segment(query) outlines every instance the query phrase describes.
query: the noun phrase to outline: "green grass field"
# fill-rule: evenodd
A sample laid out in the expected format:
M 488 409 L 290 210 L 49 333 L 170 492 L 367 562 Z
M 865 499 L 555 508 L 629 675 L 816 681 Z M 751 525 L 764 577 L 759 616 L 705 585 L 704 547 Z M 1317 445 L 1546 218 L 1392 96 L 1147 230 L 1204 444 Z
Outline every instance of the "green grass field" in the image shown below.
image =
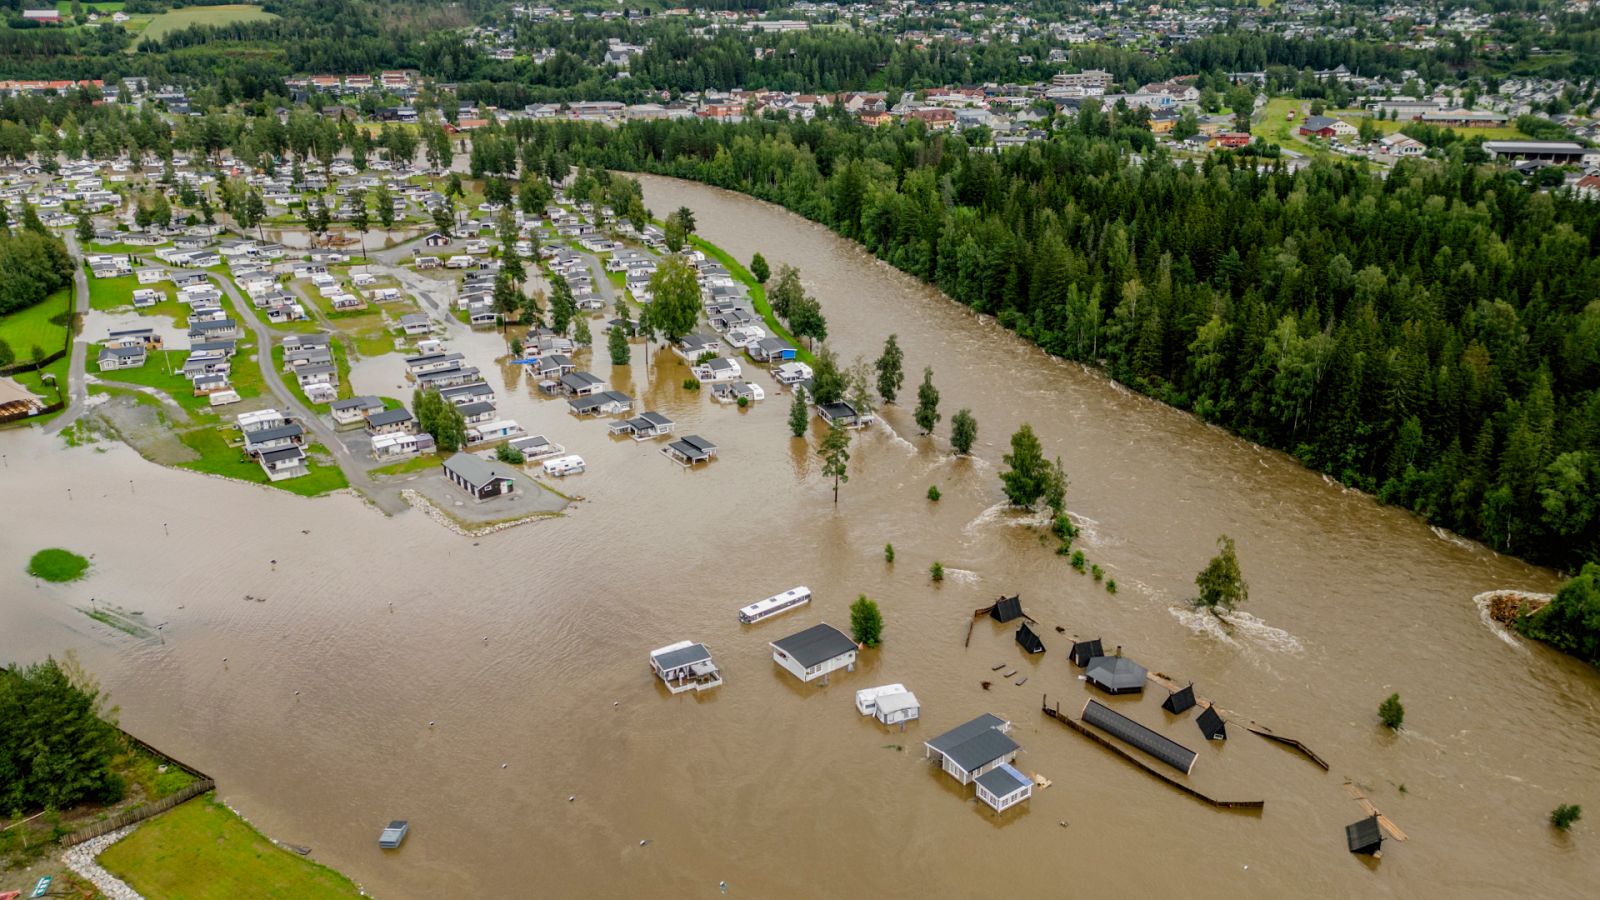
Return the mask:
M 90 309 L 108 311 L 124 307 L 132 307 L 132 292 L 139 287 L 137 277 L 132 275 L 123 277 L 105 278 L 89 277 Z M 171 286 L 167 284 L 169 298 L 172 294 Z
M 38 551 L 31 559 L 27 569 L 28 574 L 46 581 L 61 583 L 76 581 L 84 577 L 90 567 L 88 559 L 71 551 L 60 548 L 52 548 Z
M 47 355 L 66 347 L 72 288 L 66 288 L 51 295 L 42 302 L 0 318 L 0 338 L 10 346 L 18 362 L 35 358 L 31 350 L 37 346 Z
M 278 18 L 275 14 L 264 12 L 258 5 L 239 5 L 191 7 L 172 10 L 152 18 L 142 32 L 143 39 L 159 39 L 172 32 L 182 30 L 195 25 L 222 25 L 237 22 L 263 21 Z
M 1487 140 L 1527 140 L 1529 137 L 1513 126 L 1456 128 L 1448 129 L 1465 139 L 1480 136 Z M 1332 110 L 1327 113 L 1359 127 L 1361 120 L 1371 115 L 1364 110 Z M 1374 119 L 1374 123 L 1384 135 L 1396 133 L 1412 122 Z
M 278 847 L 208 794 L 149 820 L 100 856 L 99 863 L 145 896 L 207 900 L 239 897 L 276 898 L 359 897 L 359 888 L 344 875 Z
M 690 236 L 691 245 L 719 262 L 738 280 L 745 284 L 756 310 L 762 317 L 771 335 L 787 341 L 797 349 L 797 360 L 808 363 L 815 363 L 814 355 L 778 321 L 767 300 L 763 288 L 745 266 L 719 247 L 695 236 Z
M 440 465 L 441 459 L 437 454 L 429 453 L 369 470 L 370 474 L 377 476 L 398 476 L 433 470 Z

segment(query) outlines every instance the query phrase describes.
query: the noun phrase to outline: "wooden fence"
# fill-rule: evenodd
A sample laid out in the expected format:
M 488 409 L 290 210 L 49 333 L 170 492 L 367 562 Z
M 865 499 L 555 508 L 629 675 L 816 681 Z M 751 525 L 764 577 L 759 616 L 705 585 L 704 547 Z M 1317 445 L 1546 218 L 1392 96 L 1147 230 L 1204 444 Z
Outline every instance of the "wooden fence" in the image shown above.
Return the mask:
M 121 813 L 62 837 L 59 842 L 62 847 L 74 846 L 166 811 L 194 797 L 215 789 L 216 783 L 208 778 L 194 782 L 180 791 L 152 803 Z

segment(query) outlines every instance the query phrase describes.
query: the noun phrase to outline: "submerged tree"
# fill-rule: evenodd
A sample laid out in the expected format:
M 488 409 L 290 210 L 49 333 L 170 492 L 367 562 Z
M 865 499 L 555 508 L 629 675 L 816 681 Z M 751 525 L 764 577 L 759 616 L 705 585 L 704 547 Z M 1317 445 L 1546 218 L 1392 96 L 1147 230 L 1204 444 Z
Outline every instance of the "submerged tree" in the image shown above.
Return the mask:
M 607 343 L 611 361 L 614 366 L 628 365 L 631 360 L 631 349 L 621 324 L 611 326 L 608 330 Z
M 1044 495 L 1050 475 L 1050 467 L 1043 454 L 1042 447 L 1030 424 L 1024 423 L 1011 438 L 1011 451 L 1002 458 L 1008 469 L 999 475 L 1009 502 L 1014 506 L 1030 507 Z
M 1398 693 L 1393 693 L 1381 703 L 1378 712 L 1380 721 L 1387 727 L 1393 730 L 1399 729 L 1403 723 L 1405 712 Z
M 931 433 L 941 417 L 938 408 L 940 393 L 933 383 L 933 369 L 926 366 L 923 379 L 918 389 L 918 401 L 914 416 L 916 422 L 925 435 Z
M 904 380 L 903 365 L 903 352 L 898 344 L 897 335 L 891 333 L 885 341 L 882 353 L 875 363 L 877 378 L 876 386 L 879 394 L 885 403 L 893 404 Z
M 869 648 L 876 648 L 881 642 L 883 624 L 882 616 L 877 604 L 863 594 L 850 607 L 851 626 L 853 638 L 857 643 Z
M 969 453 L 976 440 L 978 429 L 976 421 L 968 408 L 961 408 L 951 419 L 951 434 L 950 439 L 953 447 L 959 455 L 965 455 Z
M 848 482 L 848 463 L 850 456 L 848 449 L 850 438 L 849 433 L 835 423 L 831 426 L 818 451 L 824 462 L 823 476 L 833 478 L 834 503 L 837 505 L 839 485 Z
M 1225 534 L 1216 539 L 1219 551 L 1196 577 L 1195 582 L 1199 590 L 1199 596 L 1193 601 L 1195 606 L 1219 615 L 1223 612 L 1231 611 L 1248 600 L 1248 586 L 1243 578 L 1235 551 L 1234 541 Z
M 797 386 L 794 391 L 794 395 L 788 416 L 788 425 L 794 437 L 801 437 L 806 433 L 809 423 L 809 414 L 803 388 Z
M 680 257 L 667 257 L 651 277 L 649 287 L 653 300 L 650 306 L 651 320 L 669 342 L 676 342 L 691 332 L 698 319 L 701 309 L 699 284 L 695 270 L 687 260 Z

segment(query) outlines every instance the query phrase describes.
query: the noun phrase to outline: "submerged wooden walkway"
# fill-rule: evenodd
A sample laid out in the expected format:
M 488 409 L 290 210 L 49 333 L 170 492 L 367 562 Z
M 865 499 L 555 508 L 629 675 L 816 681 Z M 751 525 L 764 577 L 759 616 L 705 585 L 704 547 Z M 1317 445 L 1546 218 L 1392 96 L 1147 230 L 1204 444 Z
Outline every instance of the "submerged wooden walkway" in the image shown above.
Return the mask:
M 1075 732 L 1104 747 L 1148 774 L 1159 779 L 1183 793 L 1217 808 L 1248 811 L 1264 809 L 1264 800 L 1222 800 L 1214 798 L 1150 765 L 1114 741 L 1061 712 L 1058 703 L 1053 708 L 1045 694 L 1042 700 L 1042 710 L 1045 715 L 1056 720 Z
M 1251 732 L 1269 740 L 1288 746 L 1298 751 L 1324 771 L 1330 771 L 1329 764 L 1321 757 L 1302 742 L 1296 739 L 1281 735 L 1247 717 L 1221 707 L 1209 700 L 1197 695 L 1195 699 L 1196 705 L 1202 708 L 1212 708 L 1227 721 L 1240 725 Z M 1179 691 L 1183 686 L 1161 672 L 1149 671 L 1146 676 L 1149 681 L 1170 691 Z

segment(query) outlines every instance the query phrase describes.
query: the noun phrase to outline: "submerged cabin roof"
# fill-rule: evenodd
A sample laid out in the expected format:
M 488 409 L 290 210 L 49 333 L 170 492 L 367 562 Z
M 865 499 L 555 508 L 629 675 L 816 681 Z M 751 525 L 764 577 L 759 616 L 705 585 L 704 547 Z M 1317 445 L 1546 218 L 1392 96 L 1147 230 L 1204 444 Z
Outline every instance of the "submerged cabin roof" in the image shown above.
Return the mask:
M 1129 658 L 1100 656 L 1089 661 L 1086 676 L 1089 682 L 1111 693 L 1126 693 L 1143 691 L 1146 678 L 1146 669 Z
M 1196 705 L 1192 683 L 1179 690 L 1171 693 L 1167 699 L 1163 701 L 1162 708 L 1174 714 L 1181 714 Z
M 1029 654 L 1045 652 L 1045 647 L 1038 635 L 1031 630 L 1025 622 L 1019 626 L 1015 636 L 1016 642 Z
M 1196 753 L 1137 722 L 1091 699 L 1087 703 L 1081 715 L 1084 722 L 1099 728 L 1186 774 L 1190 773 L 1196 760 Z
M 689 646 L 657 654 L 652 658 L 661 669 L 672 669 L 711 659 L 711 655 L 704 645 L 696 643 Z
M 1095 658 L 1104 656 L 1101 640 L 1097 638 L 1083 641 L 1075 641 L 1069 653 L 1069 658 L 1074 665 L 1085 667 Z
M 822 622 L 800 632 L 772 642 L 771 646 L 787 654 L 803 667 L 809 668 L 858 649 L 856 643 L 835 627 Z
M 877 710 L 882 716 L 886 717 L 894 713 L 910 709 L 920 709 L 920 705 L 914 693 L 907 691 L 898 691 L 879 695 L 873 701 Z
M 1226 740 L 1225 722 L 1213 707 L 1208 707 L 1197 717 L 1197 724 L 1205 738 L 1209 740 Z
M 987 791 L 997 797 L 1004 797 L 1030 786 L 1033 782 L 1009 764 L 1003 764 L 976 778 L 976 782 Z
M 1018 749 L 1019 745 L 999 729 L 1007 725 L 1006 721 L 992 714 L 986 713 L 926 742 L 926 746 L 949 758 L 962 769 L 970 771 Z
M 1374 854 L 1381 846 L 1383 838 L 1377 815 L 1374 815 L 1346 826 L 1346 834 L 1349 851 L 1353 853 Z
M 1019 596 L 1014 595 L 1010 597 L 1001 596 L 990 610 L 990 616 L 997 621 L 1004 623 L 1024 616 Z

